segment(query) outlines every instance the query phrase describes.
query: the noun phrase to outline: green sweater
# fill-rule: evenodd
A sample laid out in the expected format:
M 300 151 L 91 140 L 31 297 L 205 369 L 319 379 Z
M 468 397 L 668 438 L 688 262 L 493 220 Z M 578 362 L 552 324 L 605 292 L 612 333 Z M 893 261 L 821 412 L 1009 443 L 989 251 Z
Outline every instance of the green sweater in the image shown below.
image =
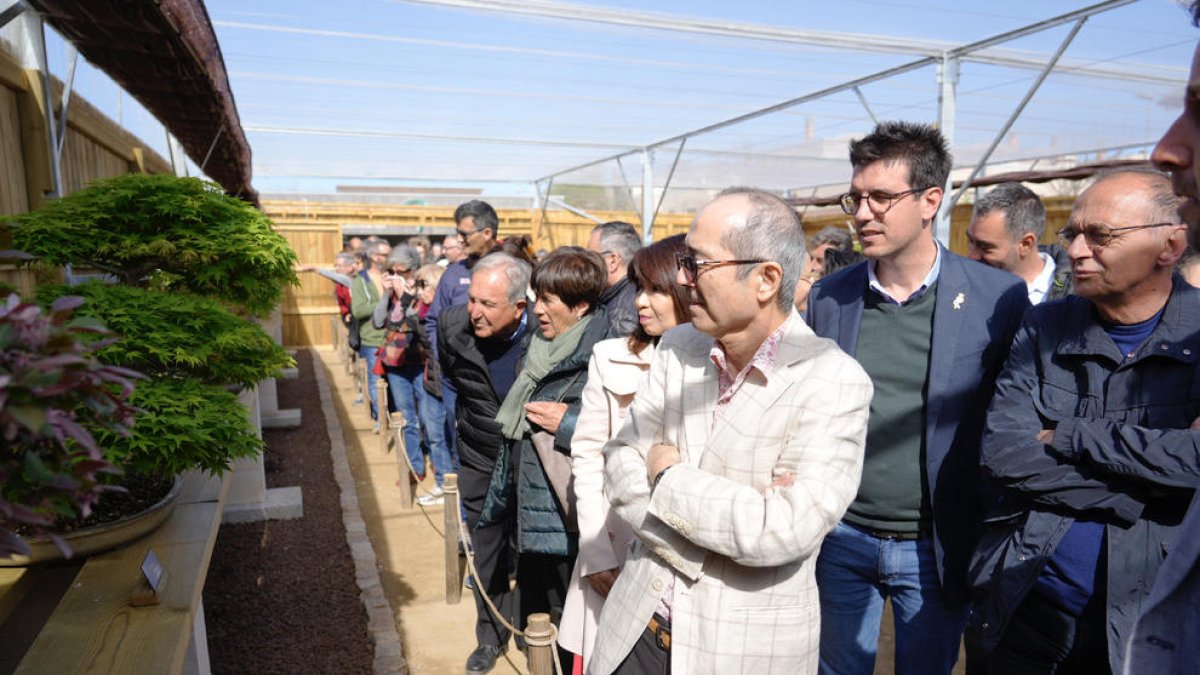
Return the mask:
M 380 294 L 374 283 L 363 276 L 359 275 L 354 277 L 351 287 L 351 312 L 355 320 L 359 321 L 361 343 L 363 347 L 378 347 L 382 345 L 386 329 L 374 327 L 371 320 L 372 314 L 379 301 Z
M 936 281 L 922 296 L 905 305 L 888 302 L 871 290 L 867 293 L 858 337 L 856 358 L 871 378 L 874 388 L 868 424 L 862 481 L 857 497 L 844 517 L 848 521 L 863 528 L 910 534 L 930 528 L 931 511 L 925 472 L 925 425 L 931 334 L 937 287 Z

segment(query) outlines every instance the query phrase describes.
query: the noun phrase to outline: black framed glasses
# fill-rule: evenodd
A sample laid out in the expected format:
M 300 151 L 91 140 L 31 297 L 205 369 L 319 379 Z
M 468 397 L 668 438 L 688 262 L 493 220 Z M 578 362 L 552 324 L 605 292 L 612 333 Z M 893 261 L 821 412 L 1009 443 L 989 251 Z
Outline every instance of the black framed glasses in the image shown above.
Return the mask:
M 848 215 L 854 215 L 858 210 L 863 200 L 867 201 L 868 207 L 875 215 L 882 215 L 886 213 L 901 199 L 907 196 L 921 193 L 934 187 L 933 185 L 928 187 L 915 188 L 895 193 L 879 190 L 873 190 L 864 194 L 849 192 L 839 195 L 838 202 L 844 213 Z
M 1092 248 L 1102 248 L 1109 245 L 1115 240 L 1131 231 L 1143 229 L 1174 226 L 1179 224 L 1170 222 L 1160 222 L 1133 226 L 1113 227 L 1099 223 L 1094 223 L 1081 226 L 1068 225 L 1059 230 L 1058 235 L 1060 243 L 1064 248 L 1068 248 L 1081 233 L 1084 237 L 1087 245 Z
M 424 289 L 428 287 L 428 281 L 421 279 L 419 279 L 414 282 L 415 289 Z
M 693 256 L 676 253 L 676 260 L 678 269 L 682 270 L 689 282 L 694 282 L 702 270 L 725 265 L 738 265 L 761 264 L 769 261 L 763 259 L 715 260 L 699 259 Z
M 464 241 L 474 234 L 480 230 L 463 231 L 465 230 L 457 229 L 455 231 L 458 236 Z

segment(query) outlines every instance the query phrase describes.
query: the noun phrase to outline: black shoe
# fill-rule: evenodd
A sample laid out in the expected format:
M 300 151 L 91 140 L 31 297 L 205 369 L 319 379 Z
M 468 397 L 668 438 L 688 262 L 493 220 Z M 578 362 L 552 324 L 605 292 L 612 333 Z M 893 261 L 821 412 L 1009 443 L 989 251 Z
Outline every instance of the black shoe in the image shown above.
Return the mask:
M 466 671 L 467 675 L 481 675 L 490 671 L 494 666 L 500 654 L 504 652 L 504 647 L 497 645 L 479 645 L 472 653 L 469 657 L 466 664 Z

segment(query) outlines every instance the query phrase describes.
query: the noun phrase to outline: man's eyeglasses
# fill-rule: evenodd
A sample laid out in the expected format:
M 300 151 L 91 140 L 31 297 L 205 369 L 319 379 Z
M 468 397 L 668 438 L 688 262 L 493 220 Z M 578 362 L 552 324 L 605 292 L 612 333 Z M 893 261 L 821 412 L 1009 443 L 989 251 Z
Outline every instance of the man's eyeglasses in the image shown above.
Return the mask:
M 457 235 L 464 241 L 474 234 L 480 230 L 474 230 L 466 231 L 459 229 L 455 229 Z
M 920 193 L 933 188 L 929 187 L 915 188 L 899 192 L 892 193 L 881 190 L 873 190 L 865 194 L 850 192 L 844 193 L 837 198 L 844 213 L 854 215 L 858 210 L 863 200 L 867 200 L 868 207 L 875 215 L 882 215 L 888 212 L 896 202 L 906 196 Z
M 1178 224 L 1170 222 L 1161 222 L 1157 223 L 1118 227 L 1114 228 L 1104 224 L 1095 223 L 1082 226 L 1068 225 L 1059 230 L 1058 235 L 1061 245 L 1067 249 L 1081 233 L 1084 237 L 1087 245 L 1092 248 L 1102 248 L 1109 245 L 1116 239 L 1131 231 L 1142 229 L 1174 226 Z
M 693 256 L 676 253 L 676 257 L 677 267 L 684 272 L 685 276 L 690 282 L 694 282 L 702 270 L 723 265 L 736 265 L 759 264 L 764 263 L 769 261 L 758 259 L 726 260 L 710 260 L 698 259 Z

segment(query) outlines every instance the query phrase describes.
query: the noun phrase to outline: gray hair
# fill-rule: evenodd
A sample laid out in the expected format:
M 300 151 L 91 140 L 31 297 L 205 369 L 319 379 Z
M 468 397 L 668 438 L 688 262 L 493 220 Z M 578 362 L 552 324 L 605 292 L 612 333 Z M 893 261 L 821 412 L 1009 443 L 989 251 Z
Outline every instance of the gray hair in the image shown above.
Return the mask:
M 812 250 L 824 245 L 829 244 L 834 248 L 847 252 L 853 251 L 853 239 L 848 230 L 839 227 L 829 226 L 824 228 L 811 237 L 808 243 L 808 248 Z
M 758 259 L 777 262 L 783 270 L 780 288 L 776 297 L 777 305 L 786 312 L 792 309 L 796 285 L 805 268 L 805 239 L 801 219 L 792 207 L 778 196 L 756 188 L 744 187 L 734 187 L 722 191 L 716 199 L 731 196 L 741 196 L 748 200 L 751 207 L 742 225 L 725 231 L 721 240 L 722 245 L 737 259 Z M 744 279 L 750 274 L 751 268 L 746 266 L 738 269 L 738 278 Z
M 387 259 L 386 267 L 390 269 L 394 264 L 401 264 L 407 267 L 411 271 L 415 272 L 421 265 L 421 257 L 415 248 L 407 245 L 401 245 L 392 249 Z
M 509 302 L 514 305 L 518 302 L 525 299 L 533 268 L 526 262 L 510 254 L 501 252 L 494 252 L 480 259 L 472 268 L 472 278 L 480 274 L 498 272 L 503 272 L 508 284 L 506 295 Z
M 629 263 L 638 250 L 642 247 L 641 237 L 637 230 L 632 224 L 620 221 L 611 221 L 596 226 L 592 229 L 592 233 L 599 232 L 599 244 L 602 250 L 617 254 L 625 264 Z
M 1045 229 L 1046 219 L 1045 209 L 1039 197 L 1030 189 L 1017 182 L 1001 183 L 978 200 L 974 206 L 973 217 L 980 218 L 994 211 L 1003 211 L 1005 229 L 1012 240 L 1016 240 L 1027 233 L 1032 233 L 1040 241 Z
M 1101 172 L 1088 189 L 1113 178 L 1132 175 L 1142 177 L 1145 187 L 1144 195 L 1147 208 L 1146 222 L 1159 222 L 1182 223 L 1178 210 L 1184 200 L 1174 193 L 1170 175 L 1149 167 L 1132 167 Z
M 336 254 L 335 259 L 335 264 L 340 265 L 351 265 L 356 261 L 356 257 L 353 253 L 345 252 Z
M 391 247 L 387 240 L 377 239 L 371 242 L 367 248 L 368 254 L 374 254 L 380 251 L 384 247 L 388 247 L 389 251 Z

